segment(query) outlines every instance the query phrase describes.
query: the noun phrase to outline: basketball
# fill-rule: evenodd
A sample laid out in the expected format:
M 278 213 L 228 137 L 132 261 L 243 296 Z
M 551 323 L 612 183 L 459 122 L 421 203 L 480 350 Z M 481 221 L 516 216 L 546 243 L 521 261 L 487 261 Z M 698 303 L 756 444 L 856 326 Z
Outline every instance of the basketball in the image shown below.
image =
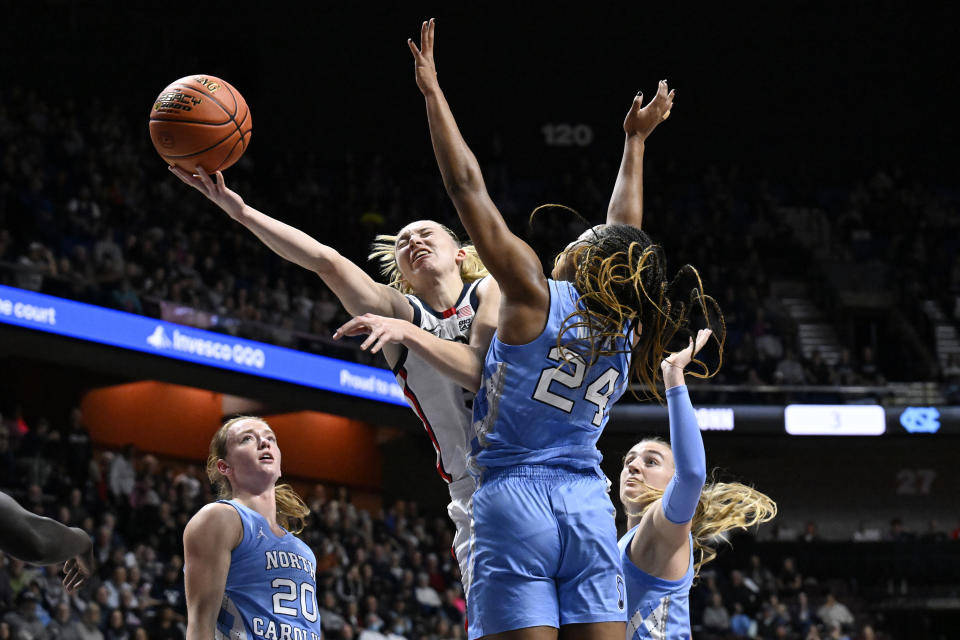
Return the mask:
M 252 121 L 250 111 L 243 97 L 232 85 L 218 78 L 207 75 L 194 75 L 184 77 L 168 85 L 155 100 L 150 114 L 149 127 L 151 139 L 157 151 L 168 164 L 177 166 L 192 173 L 198 165 L 210 173 L 229 168 L 241 157 L 249 145 L 252 129 Z

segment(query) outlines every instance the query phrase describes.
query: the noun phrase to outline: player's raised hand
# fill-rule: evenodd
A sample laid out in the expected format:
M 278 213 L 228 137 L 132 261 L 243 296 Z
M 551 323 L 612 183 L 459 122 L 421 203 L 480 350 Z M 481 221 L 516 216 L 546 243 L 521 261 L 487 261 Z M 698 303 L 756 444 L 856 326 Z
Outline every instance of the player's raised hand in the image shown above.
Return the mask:
M 665 358 L 661 363 L 661 369 L 663 374 L 665 387 L 669 388 L 684 385 L 683 372 L 684 368 L 692 362 L 695 356 L 706 344 L 712 334 L 712 329 L 702 329 L 698 331 L 695 339 L 691 338 L 687 347 Z
M 415 76 L 416 82 L 422 93 L 426 95 L 439 90 L 439 87 L 434 59 L 435 19 L 431 18 L 423 23 L 421 28 L 420 47 L 418 48 L 412 39 L 408 39 L 408 45 L 415 59 Z
M 657 94 L 646 106 L 642 106 L 643 96 L 640 92 L 634 100 L 624 122 L 624 131 L 629 136 L 637 136 L 644 141 L 658 125 L 669 117 L 672 108 L 675 91 L 670 89 L 666 80 L 661 80 L 659 84 Z
M 333 339 L 339 339 L 345 336 L 353 336 L 369 334 L 368 338 L 361 344 L 361 349 L 365 350 L 373 345 L 369 352 L 378 353 L 386 344 L 401 343 L 406 339 L 408 330 L 420 330 L 407 321 L 394 318 L 390 318 L 368 313 L 353 318 L 336 330 L 333 335 Z
M 238 218 L 242 213 L 245 205 L 243 199 L 235 192 L 229 189 L 226 185 L 221 171 L 216 172 L 216 182 L 214 182 L 202 167 L 196 167 L 196 173 L 191 174 L 176 166 L 168 166 L 169 170 L 183 182 L 198 190 L 209 199 L 216 204 L 234 219 Z

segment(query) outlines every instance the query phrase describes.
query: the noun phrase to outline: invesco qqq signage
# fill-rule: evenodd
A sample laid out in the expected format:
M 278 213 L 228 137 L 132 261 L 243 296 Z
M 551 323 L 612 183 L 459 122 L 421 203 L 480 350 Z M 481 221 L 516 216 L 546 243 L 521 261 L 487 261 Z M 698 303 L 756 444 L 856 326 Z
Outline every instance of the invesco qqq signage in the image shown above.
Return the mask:
M 886 429 L 885 409 L 877 405 L 811 405 L 795 404 L 786 406 L 784 413 L 785 427 L 787 434 L 797 435 L 836 436 L 840 435 L 855 436 L 882 435 Z
M 163 321 L 0 285 L 0 322 L 46 332 L 200 364 L 400 405 L 405 404 L 401 388 L 388 370 L 362 365 L 193 328 Z

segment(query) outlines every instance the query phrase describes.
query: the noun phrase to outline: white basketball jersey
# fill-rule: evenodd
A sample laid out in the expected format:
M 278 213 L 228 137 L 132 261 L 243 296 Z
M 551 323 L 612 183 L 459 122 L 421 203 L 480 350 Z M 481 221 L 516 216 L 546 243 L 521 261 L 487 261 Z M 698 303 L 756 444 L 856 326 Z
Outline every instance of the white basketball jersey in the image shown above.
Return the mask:
M 451 483 L 467 476 L 466 461 L 472 435 L 472 403 L 474 394 L 438 372 L 420 356 L 401 345 L 401 353 L 393 370 L 407 401 L 422 421 L 437 453 L 436 470 L 446 482 Z M 442 311 L 434 310 L 414 294 L 406 294 L 414 312 L 412 323 L 442 339 L 468 343 L 470 330 L 479 303 L 477 288 L 482 279 L 465 285 L 455 306 Z

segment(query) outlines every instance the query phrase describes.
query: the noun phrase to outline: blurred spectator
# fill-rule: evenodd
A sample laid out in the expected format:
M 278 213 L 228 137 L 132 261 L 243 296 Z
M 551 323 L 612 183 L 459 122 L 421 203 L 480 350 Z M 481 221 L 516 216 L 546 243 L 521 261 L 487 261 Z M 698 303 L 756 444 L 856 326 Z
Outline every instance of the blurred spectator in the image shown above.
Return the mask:
M 52 640 L 62 640 L 76 636 L 72 629 L 74 619 L 70 607 L 69 601 L 63 600 L 56 605 L 53 610 L 53 618 L 47 626 L 46 631 L 47 636 Z
M 780 573 L 777 577 L 777 584 L 779 592 L 785 596 L 791 597 L 797 594 L 802 587 L 802 578 L 795 566 L 795 560 L 791 557 L 785 557 L 783 561 Z
M 788 347 L 785 351 L 783 359 L 778 363 L 774 373 L 774 383 L 785 385 L 804 385 L 807 381 L 806 374 L 801 363 L 797 360 L 793 349 Z
M 743 636 L 753 638 L 757 637 L 757 623 L 749 616 L 744 611 L 742 604 L 738 602 L 733 606 L 733 614 L 730 619 L 730 632 L 737 636 Z
M 16 600 L 16 609 L 8 612 L 3 616 L 3 621 L 9 625 L 13 637 L 24 640 L 39 640 L 44 637 L 44 626 L 38 617 L 39 602 L 37 597 L 32 590 L 26 588 L 21 590 Z
M 813 521 L 807 521 L 804 528 L 804 532 L 801 537 L 801 541 L 809 543 L 819 541 L 819 536 L 816 523 Z
M 127 445 L 122 452 L 115 453 L 110 463 L 108 474 L 110 492 L 114 499 L 124 502 L 128 501 L 135 486 L 136 477 L 133 462 L 134 449 L 132 445 Z
M 34 241 L 30 243 L 27 253 L 18 258 L 18 271 L 13 284 L 20 288 L 32 291 L 39 291 L 43 288 L 45 276 L 57 276 L 57 266 L 53 255 L 49 249 L 39 242 Z
M 817 611 L 817 615 L 824 624 L 830 629 L 834 626 L 845 627 L 853 624 L 854 619 L 848 608 L 843 604 L 837 601 L 833 593 L 829 591 L 826 595 L 826 601 Z
M 815 349 L 806 365 L 806 372 L 805 376 L 810 384 L 824 386 L 832 384 L 832 376 L 830 368 L 824 360 L 819 349 Z
M 890 521 L 890 524 L 886 539 L 893 542 L 904 542 L 912 539 L 913 535 L 904 529 L 902 522 L 899 518 L 895 518 Z
M 873 351 L 869 346 L 865 346 L 862 351 L 861 359 L 859 367 L 859 377 L 862 384 L 869 385 L 883 385 L 885 381 L 874 358 Z
M 438 593 L 429 583 L 429 578 L 428 574 L 422 572 L 417 575 L 417 585 L 415 591 L 415 597 L 421 608 L 425 612 L 429 614 L 438 610 L 441 606 L 442 602 Z
M 705 609 L 703 615 L 703 625 L 710 632 L 721 635 L 726 633 L 731 628 L 730 616 L 727 610 L 724 606 L 722 597 L 720 593 L 713 592 L 711 602 Z

